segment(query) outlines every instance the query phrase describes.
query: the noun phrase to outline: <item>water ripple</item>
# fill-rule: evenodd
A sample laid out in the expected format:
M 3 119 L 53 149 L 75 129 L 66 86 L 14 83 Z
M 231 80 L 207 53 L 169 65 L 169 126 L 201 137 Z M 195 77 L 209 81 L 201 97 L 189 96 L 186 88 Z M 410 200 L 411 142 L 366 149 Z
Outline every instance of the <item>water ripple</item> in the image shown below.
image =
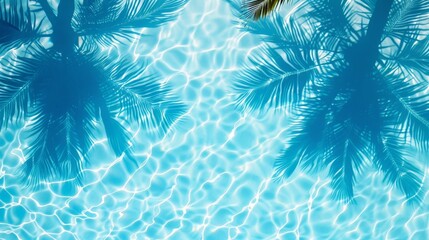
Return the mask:
M 370 170 L 358 180 L 357 205 L 342 205 L 330 199 L 329 179 L 324 173 L 316 174 L 297 173 L 290 179 L 278 182 L 272 180 L 273 162 L 286 137 L 289 124 L 286 113 L 278 112 L 255 116 L 236 109 L 229 89 L 233 80 L 233 74 L 241 68 L 250 52 L 261 44 L 257 39 L 238 30 L 227 4 L 219 0 L 191 0 L 177 21 L 159 29 L 147 30 L 125 51 L 133 56 L 136 62 L 144 59 L 149 63 L 148 70 L 159 73 L 189 107 L 188 112 L 174 130 L 161 139 L 135 128 L 135 144 L 138 167 L 114 158 L 102 137 L 91 149 L 93 164 L 85 169 L 84 186 L 75 188 L 66 182 L 51 183 L 44 188 L 32 193 L 22 187 L 14 172 L 23 160 L 22 150 L 26 143 L 11 128 L 0 135 L 0 167 L 0 239 L 6 239 L 71 239 L 330 239 L 428 239 L 428 197 L 426 192 L 422 208 L 403 204 L 403 196 L 396 190 L 385 185 L 378 174 Z

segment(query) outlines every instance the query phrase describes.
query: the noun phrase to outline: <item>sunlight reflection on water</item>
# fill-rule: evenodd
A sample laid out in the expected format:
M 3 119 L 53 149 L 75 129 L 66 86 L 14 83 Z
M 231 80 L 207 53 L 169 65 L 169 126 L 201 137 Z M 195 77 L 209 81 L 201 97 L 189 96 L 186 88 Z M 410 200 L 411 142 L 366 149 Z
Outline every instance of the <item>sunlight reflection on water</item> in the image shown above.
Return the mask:
M 145 35 L 135 41 L 125 52 L 133 57 L 137 65 L 142 58 L 148 62 L 148 70 L 160 74 L 164 82 L 173 86 L 174 91 L 188 106 L 188 112 L 170 133 L 163 137 L 156 137 L 137 129 L 134 144 L 139 167 L 114 158 L 103 139 L 98 140 L 91 150 L 91 165 L 86 167 L 83 187 L 73 188 L 67 183 L 52 183 L 44 189 L 32 193 L 22 187 L 14 173 L 23 158 L 22 149 L 25 143 L 12 128 L 2 133 L 0 144 L 1 167 L 0 172 L 0 239 L 31 239 L 37 236 L 41 239 L 201 239 L 383 239 L 428 239 L 428 198 L 425 194 L 423 207 L 418 208 L 402 204 L 402 194 L 384 184 L 381 176 L 369 170 L 357 183 L 357 205 L 344 206 L 330 199 L 329 180 L 324 173 L 309 175 L 297 172 L 291 179 L 280 182 L 272 181 L 273 161 L 287 136 L 289 122 L 283 112 L 256 115 L 243 113 L 234 106 L 230 90 L 234 73 L 242 67 L 250 52 L 261 44 L 256 38 L 239 31 L 227 4 L 219 0 L 191 0 L 177 20 L 162 28 L 143 31 Z

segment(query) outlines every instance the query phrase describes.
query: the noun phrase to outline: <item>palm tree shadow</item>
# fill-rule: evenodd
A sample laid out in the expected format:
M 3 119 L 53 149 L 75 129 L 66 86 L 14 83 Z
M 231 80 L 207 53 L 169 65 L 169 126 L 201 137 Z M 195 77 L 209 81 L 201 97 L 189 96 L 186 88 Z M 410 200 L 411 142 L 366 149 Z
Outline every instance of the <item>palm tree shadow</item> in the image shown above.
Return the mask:
M 171 89 L 160 84 L 157 75 L 148 74 L 143 63 L 131 61 L 125 57 L 117 59 L 107 56 L 99 47 L 125 45 L 144 28 L 155 28 L 175 18 L 187 0 L 157 0 L 143 1 L 99 0 L 82 2 L 63 0 L 59 2 L 58 8 L 55 12 L 47 0 L 38 0 L 35 9 L 30 9 L 28 0 L 8 0 L 2 3 L 0 14 L 0 51 L 4 54 L 13 52 L 0 62 L 3 66 L 0 72 L 0 129 L 6 129 L 10 123 L 26 120 L 29 148 L 25 150 L 26 160 L 21 169 L 22 178 L 28 186 L 35 187 L 44 182 L 61 179 L 71 179 L 81 185 L 83 164 L 91 161 L 86 154 L 94 143 L 96 129 L 103 128 L 110 147 L 118 157 L 123 155 L 136 164 L 132 153 L 131 134 L 126 128 L 128 124 L 136 123 L 143 128 L 163 134 L 185 111 L 187 107 L 171 94 Z
M 243 18 L 243 11 L 237 1 L 230 0 L 237 16 L 241 18 L 246 30 L 261 37 L 267 44 L 260 55 L 250 59 L 250 65 L 238 75 L 234 88 L 237 94 L 237 103 L 247 111 L 258 111 L 270 108 L 287 108 L 296 118 L 296 125 L 290 133 L 287 145 L 275 162 L 276 177 L 290 177 L 299 165 L 309 171 L 329 168 L 334 199 L 353 201 L 356 176 L 364 172 L 363 167 L 367 162 L 372 162 L 377 169 L 384 174 L 384 179 L 388 184 L 396 185 L 410 202 L 420 202 L 422 195 L 422 169 L 413 165 L 410 147 L 426 152 L 429 146 L 429 112 L 427 88 L 428 59 L 429 53 L 428 23 L 429 1 L 364 0 L 358 1 L 308 0 L 286 19 L 278 14 L 256 21 Z

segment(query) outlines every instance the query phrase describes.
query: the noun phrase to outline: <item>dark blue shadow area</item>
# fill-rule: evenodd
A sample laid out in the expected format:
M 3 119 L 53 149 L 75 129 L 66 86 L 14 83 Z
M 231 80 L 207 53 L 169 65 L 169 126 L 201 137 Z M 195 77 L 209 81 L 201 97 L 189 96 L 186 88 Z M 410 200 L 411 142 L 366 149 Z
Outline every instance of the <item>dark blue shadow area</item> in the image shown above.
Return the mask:
M 299 9 L 286 18 L 278 13 L 258 21 L 243 19 L 245 30 L 259 35 L 268 43 L 260 55 L 250 59 L 251 64 L 239 75 L 234 87 L 237 94 L 237 102 L 249 111 L 285 108 L 296 117 L 296 122 L 291 131 L 287 145 L 275 163 L 276 177 L 290 177 L 298 166 L 308 170 L 317 170 L 328 168 L 335 199 L 353 201 L 355 184 L 358 174 L 364 174 L 366 162 L 370 162 L 383 174 L 385 182 L 397 186 L 409 201 L 419 201 L 422 196 L 422 182 L 423 170 L 413 164 L 417 161 L 412 156 L 413 151 L 427 151 L 429 144 L 429 101 L 427 75 L 429 68 L 429 51 L 428 24 L 429 2 L 421 0 L 412 1 L 376 0 L 347 1 L 327 0 L 300 1 Z M 246 16 L 238 3 L 231 1 L 239 17 Z
M 175 18 L 179 9 L 184 6 L 187 0 L 135 1 L 107 0 L 84 1 L 60 0 L 57 10 L 53 8 L 47 0 L 40 0 L 30 6 L 28 0 L 7 0 L 1 2 L 0 21 L 0 53 L 5 56 L 0 60 L 2 65 L 0 75 L 0 129 L 6 129 L 8 124 L 26 121 L 27 142 L 29 146 L 25 151 L 26 159 L 21 171 L 25 183 L 34 187 L 45 181 L 65 179 L 80 183 L 82 178 L 81 173 L 83 163 L 92 161 L 86 154 L 96 140 L 94 134 L 97 129 L 103 128 L 111 148 L 118 157 L 123 155 L 133 161 L 131 138 L 126 126 L 135 123 L 148 130 L 163 133 L 185 112 L 185 106 L 172 96 L 168 87 L 161 86 L 157 75 L 147 73 L 144 63 L 131 61 L 128 57 L 116 57 L 112 54 L 107 55 L 101 48 L 118 48 L 129 43 L 143 28 L 154 28 Z

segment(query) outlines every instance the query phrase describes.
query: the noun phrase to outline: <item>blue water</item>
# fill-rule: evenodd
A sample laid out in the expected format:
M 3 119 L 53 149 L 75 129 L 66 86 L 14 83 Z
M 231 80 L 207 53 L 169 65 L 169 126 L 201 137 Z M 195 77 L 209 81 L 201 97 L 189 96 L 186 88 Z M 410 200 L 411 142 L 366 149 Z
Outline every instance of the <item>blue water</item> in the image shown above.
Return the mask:
M 165 83 L 173 86 L 174 92 L 188 107 L 188 111 L 166 136 L 156 137 L 138 128 L 133 129 L 135 153 L 140 164 L 137 168 L 116 158 L 107 145 L 106 139 L 100 137 L 91 149 L 91 165 L 86 166 L 83 186 L 75 188 L 66 183 L 56 182 L 36 191 L 24 189 L 14 172 L 24 160 L 23 151 L 28 146 L 12 126 L 2 133 L 0 140 L 0 239 L 212 239 L 429 239 L 429 197 L 424 193 L 422 206 L 406 205 L 402 193 L 382 182 L 382 176 L 369 166 L 356 184 L 356 205 L 344 205 L 330 198 L 331 189 L 326 171 L 316 174 L 296 173 L 290 178 L 281 182 L 272 180 L 274 160 L 284 144 L 290 123 L 286 113 L 280 111 L 261 114 L 249 114 L 236 107 L 231 89 L 234 74 L 242 69 L 249 55 L 263 44 L 256 36 L 240 31 L 228 4 L 220 0 L 190 0 L 176 20 L 160 28 L 147 30 L 126 49 L 121 49 L 121 54 L 133 55 L 135 61 L 146 60 L 149 64 L 149 70 L 159 73 Z

